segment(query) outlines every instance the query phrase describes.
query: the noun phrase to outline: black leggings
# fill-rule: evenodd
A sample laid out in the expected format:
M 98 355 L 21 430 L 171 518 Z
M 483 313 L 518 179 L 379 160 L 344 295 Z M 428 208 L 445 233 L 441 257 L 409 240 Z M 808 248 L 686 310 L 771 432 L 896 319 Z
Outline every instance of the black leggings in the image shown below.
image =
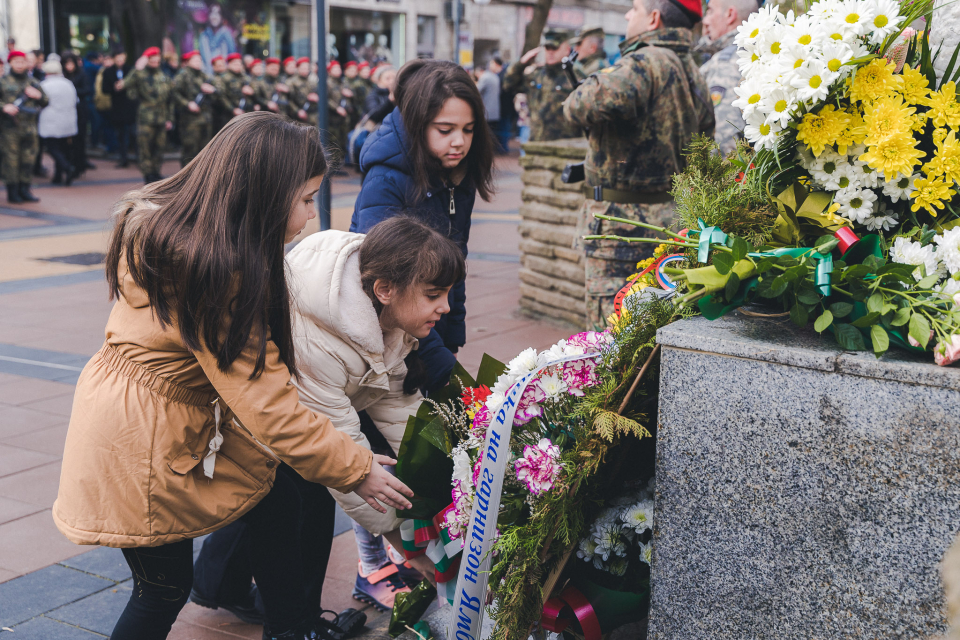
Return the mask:
M 310 485 L 285 465 L 280 465 L 272 491 L 242 518 L 249 537 L 249 557 L 250 567 L 263 599 L 267 625 L 272 632 L 283 632 L 301 623 L 311 612 L 306 605 L 306 589 L 301 541 L 301 494 L 298 484 Z M 162 640 L 166 638 L 179 613 L 188 600 L 193 581 L 193 540 L 185 540 L 157 547 L 124 549 L 123 553 L 133 573 L 133 592 L 111 635 L 111 640 Z M 332 532 L 332 518 L 328 524 Z

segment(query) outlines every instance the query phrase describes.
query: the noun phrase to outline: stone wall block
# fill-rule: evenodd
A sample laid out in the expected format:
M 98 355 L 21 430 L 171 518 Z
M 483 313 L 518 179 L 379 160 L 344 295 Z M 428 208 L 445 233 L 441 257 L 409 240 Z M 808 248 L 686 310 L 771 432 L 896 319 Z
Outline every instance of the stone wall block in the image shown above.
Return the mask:
M 554 279 L 562 278 L 570 282 L 578 284 L 581 288 L 585 283 L 585 271 L 584 264 L 580 263 L 572 263 L 565 260 L 552 260 L 537 256 L 531 255 L 524 257 L 524 266 L 532 270 L 548 276 Z
M 524 171 L 522 175 L 522 182 L 524 187 L 531 186 L 550 188 L 554 187 L 555 181 L 557 181 L 559 174 L 553 171 L 542 169 L 530 169 Z
M 522 282 L 546 291 L 554 291 L 570 297 L 572 299 L 582 296 L 584 291 L 582 283 L 575 283 L 563 278 L 553 277 L 549 275 L 526 268 L 520 268 L 519 273 L 521 282 Z
M 554 258 L 577 264 L 583 264 L 583 254 L 581 250 L 561 246 L 542 243 L 535 240 L 520 240 L 520 250 L 522 254 L 538 256 L 546 258 Z
M 529 200 L 522 203 L 520 207 L 520 213 L 521 219 L 539 221 L 554 224 L 573 227 L 575 226 L 579 217 L 579 211 L 571 209 L 558 207 L 541 201 Z
M 572 248 L 575 237 L 575 231 L 573 227 L 553 224 L 541 223 L 522 219 L 518 229 L 522 238 L 530 238 L 547 243 Z
M 520 302 L 521 310 L 535 317 L 541 317 L 545 316 L 566 322 L 573 326 L 577 330 L 581 330 L 585 327 L 586 319 L 585 307 L 582 303 L 583 310 L 577 310 L 571 306 L 560 308 L 548 305 L 529 297 L 521 297 Z
M 554 189 L 529 185 L 524 187 L 522 194 L 522 201 L 527 202 L 531 201 L 549 204 L 558 207 L 576 211 L 581 207 L 584 198 L 581 194 L 573 192 L 560 192 Z

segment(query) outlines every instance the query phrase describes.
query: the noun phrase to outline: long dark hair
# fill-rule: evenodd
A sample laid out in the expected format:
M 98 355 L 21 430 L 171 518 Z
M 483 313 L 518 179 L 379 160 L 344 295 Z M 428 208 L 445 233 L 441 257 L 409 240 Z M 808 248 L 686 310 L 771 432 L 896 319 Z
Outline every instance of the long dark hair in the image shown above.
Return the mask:
M 359 253 L 361 285 L 379 315 L 384 308 L 374 293 L 374 284 L 379 279 L 396 285 L 402 295 L 415 285 L 424 284 L 440 288 L 452 286 L 466 277 L 466 262 L 457 244 L 428 225 L 412 217 L 401 215 L 382 221 L 370 229 L 361 245 Z M 427 378 L 426 369 L 417 351 L 411 351 L 405 360 L 408 371 L 403 384 L 404 393 L 410 395 L 425 385 Z
M 128 194 L 116 207 L 117 220 L 106 261 L 106 274 L 112 297 L 120 296 L 120 263 L 125 257 L 132 281 L 146 292 L 153 312 L 162 326 L 176 325 L 185 345 L 192 350 L 207 349 L 216 356 L 219 369 L 225 372 L 251 342 L 259 349 L 251 379 L 264 370 L 267 341 L 272 339 L 291 374 L 297 376 L 284 262 L 284 240 L 289 214 L 306 180 L 325 174 L 327 165 L 317 130 L 265 111 L 244 114 L 231 120 L 188 166 L 172 177 Z
M 416 201 L 421 200 L 430 187 L 430 178 L 443 172 L 440 162 L 429 150 L 427 142 L 427 129 L 448 99 L 456 97 L 469 103 L 474 117 L 474 129 L 471 147 L 464 160 L 467 164 L 466 179 L 470 180 L 485 201 L 489 201 L 494 193 L 493 179 L 494 167 L 494 138 L 485 117 L 485 112 L 480 92 L 467 72 L 453 62 L 438 60 L 419 59 L 406 63 L 399 72 L 394 95 L 402 116 L 409 143 L 409 164 L 412 168 L 415 193 L 411 194 Z

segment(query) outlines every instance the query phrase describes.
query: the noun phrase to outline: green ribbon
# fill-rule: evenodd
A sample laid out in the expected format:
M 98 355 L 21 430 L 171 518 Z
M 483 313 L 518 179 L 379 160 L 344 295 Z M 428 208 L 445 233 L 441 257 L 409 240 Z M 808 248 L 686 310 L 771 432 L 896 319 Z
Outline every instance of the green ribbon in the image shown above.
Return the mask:
M 691 230 L 695 233 L 699 233 L 698 250 L 698 262 L 706 264 L 709 258 L 710 244 L 724 244 L 729 236 L 719 228 L 715 226 L 707 227 L 702 219 L 698 219 L 699 231 Z
M 831 292 L 831 275 L 834 267 L 833 258 L 830 253 L 823 254 L 813 248 L 785 247 L 766 252 L 756 252 L 747 254 L 752 258 L 777 257 L 787 255 L 797 258 L 805 256 L 811 257 L 818 261 L 815 272 L 815 284 L 823 296 L 829 296 Z

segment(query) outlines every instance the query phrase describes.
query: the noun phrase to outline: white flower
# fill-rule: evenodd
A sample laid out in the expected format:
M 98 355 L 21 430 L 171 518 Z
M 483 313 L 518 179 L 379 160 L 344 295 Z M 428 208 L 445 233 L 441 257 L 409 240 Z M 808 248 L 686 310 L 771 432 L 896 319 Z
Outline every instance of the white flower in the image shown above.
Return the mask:
M 492 412 L 497 412 L 504 402 L 506 398 L 505 393 L 495 392 L 491 390 L 491 394 L 487 398 L 484 405 Z
M 825 99 L 828 94 L 828 90 L 836 75 L 828 70 L 825 64 L 819 60 L 807 60 L 795 73 L 790 84 L 798 90 L 798 96 L 800 100 L 817 102 Z
M 593 559 L 597 548 L 597 544 L 595 540 L 589 537 L 586 537 L 580 540 L 577 556 L 588 562 Z
M 837 14 L 836 18 L 842 22 L 845 29 L 847 29 L 858 36 L 863 36 L 874 28 L 873 23 L 877 10 L 874 0 L 845 0 L 842 4 L 842 10 Z
M 897 237 L 890 251 L 890 257 L 894 262 L 909 265 L 914 265 L 918 267 L 913 273 L 914 278 L 918 281 L 931 274 L 941 272 L 944 267 L 939 261 L 946 257 L 943 252 L 943 245 L 938 246 L 938 250 L 935 253 L 933 245 L 921 246 L 919 242 L 915 242 L 903 237 Z M 933 241 L 939 243 L 942 237 L 935 237 Z M 960 250 L 956 251 L 960 258 Z M 955 230 L 960 234 L 960 229 Z
M 652 528 L 653 524 L 653 504 L 649 501 L 645 501 L 634 505 L 625 510 L 621 515 L 621 519 L 625 525 L 635 530 L 637 534 L 641 534 L 645 531 Z
M 942 296 L 953 301 L 955 306 L 960 304 L 960 282 L 952 277 L 946 279 L 937 289 Z
M 803 64 L 806 60 L 814 57 L 810 48 L 792 44 L 787 46 L 781 54 L 775 61 L 775 65 L 779 73 L 783 75 L 783 85 L 791 91 L 795 91 L 791 86 L 790 81 L 796 72 Z
M 763 88 L 760 82 L 754 79 L 745 79 L 740 85 L 735 88 L 735 92 L 739 97 L 733 101 L 732 106 L 739 108 L 743 113 L 745 119 L 758 109 L 761 98 L 761 93 Z
M 652 541 L 645 544 L 641 544 L 640 559 L 649 566 L 652 562 L 653 542 Z
M 846 157 L 840 155 L 828 147 L 815 159 L 808 169 L 813 179 L 829 190 L 836 190 L 841 188 L 840 183 L 840 178 L 846 178 L 848 183 L 843 186 L 849 186 L 849 165 Z
M 776 125 L 781 129 L 788 125 L 792 117 L 791 110 L 797 105 L 792 101 L 792 97 L 787 91 L 780 87 L 775 87 L 765 91 L 760 103 L 759 111 L 766 114 L 766 124 Z
M 919 173 L 912 176 L 907 176 L 898 173 L 894 179 L 888 182 L 884 182 L 882 191 L 885 196 L 889 197 L 891 201 L 895 203 L 901 200 L 907 201 L 912 192 L 915 191 L 914 180 L 920 177 Z
M 544 376 L 540 378 L 540 385 L 548 400 L 556 401 L 565 395 L 568 387 L 564 381 L 560 372 L 550 376 Z
M 498 377 L 496 382 L 491 388 L 491 392 L 504 398 L 506 394 L 516 381 L 516 377 L 511 375 L 508 373 L 503 373 Z M 487 406 L 491 406 L 488 398 Z
M 838 17 L 834 17 L 823 22 L 821 28 L 827 40 L 842 41 L 851 44 L 857 39 L 857 33 Z
M 453 460 L 454 466 L 452 478 L 454 482 L 458 481 L 462 482 L 461 486 L 468 487 L 472 485 L 472 463 L 468 452 L 458 447 L 453 453 Z
M 846 218 L 852 221 L 862 223 L 873 214 L 875 205 L 877 200 L 877 196 L 872 190 L 853 187 L 848 187 L 837 192 L 834 201 L 840 205 L 839 213 Z
M 535 370 L 537 366 L 537 353 L 536 349 L 531 347 L 524 350 L 508 363 L 507 368 L 507 373 L 515 378 L 521 377 Z
M 784 41 L 789 45 L 796 45 L 811 49 L 818 44 L 820 37 L 818 30 L 814 25 L 807 14 L 798 17 L 793 23 L 792 28 L 788 29 L 783 37 Z
M 788 28 L 780 25 L 774 25 L 762 31 L 759 38 L 758 45 L 758 51 L 763 58 L 769 56 L 773 57 L 778 56 L 784 46 L 783 40 L 786 35 Z
M 869 28 L 872 29 L 869 40 L 871 44 L 878 45 L 898 30 L 899 26 L 906 18 L 899 15 L 899 4 L 891 0 L 874 0 L 875 4 L 875 13 L 869 24 Z
M 602 557 L 606 561 L 612 555 L 623 556 L 626 552 L 626 546 L 624 543 L 619 525 L 614 523 L 603 523 L 597 529 L 597 535 L 596 539 L 597 543 L 596 554 Z
M 847 75 L 853 71 L 853 66 L 844 66 L 844 64 L 853 58 L 853 51 L 849 46 L 841 41 L 828 40 L 824 45 L 821 52 L 816 57 L 826 65 L 828 70 L 841 76 Z
M 539 354 L 537 360 L 538 367 L 541 367 L 549 363 L 563 359 L 566 355 L 564 350 L 566 346 L 566 340 L 562 338 L 559 342 Z
M 937 255 L 943 262 L 951 275 L 960 272 L 960 227 L 955 227 L 944 232 L 942 236 L 935 236 L 933 240 L 937 245 Z
M 746 125 L 744 130 L 744 134 L 748 141 L 757 149 L 767 148 L 772 149 L 776 148 L 778 134 L 782 130 L 778 123 L 768 124 L 764 115 L 761 111 L 755 111 L 745 117 Z
M 738 28 L 735 38 L 736 45 L 741 48 L 748 44 L 758 42 L 761 33 L 767 29 L 776 25 L 783 18 L 776 5 L 772 3 L 770 5 L 766 5 L 750 15 Z
M 837 0 L 822 0 L 819 2 L 812 3 L 807 14 L 813 22 L 818 24 L 825 20 L 833 18 L 838 15 L 842 8 L 842 3 Z
M 872 215 L 863 221 L 863 223 L 867 229 L 873 231 L 888 230 L 896 226 L 898 222 L 897 218 L 889 215 Z

